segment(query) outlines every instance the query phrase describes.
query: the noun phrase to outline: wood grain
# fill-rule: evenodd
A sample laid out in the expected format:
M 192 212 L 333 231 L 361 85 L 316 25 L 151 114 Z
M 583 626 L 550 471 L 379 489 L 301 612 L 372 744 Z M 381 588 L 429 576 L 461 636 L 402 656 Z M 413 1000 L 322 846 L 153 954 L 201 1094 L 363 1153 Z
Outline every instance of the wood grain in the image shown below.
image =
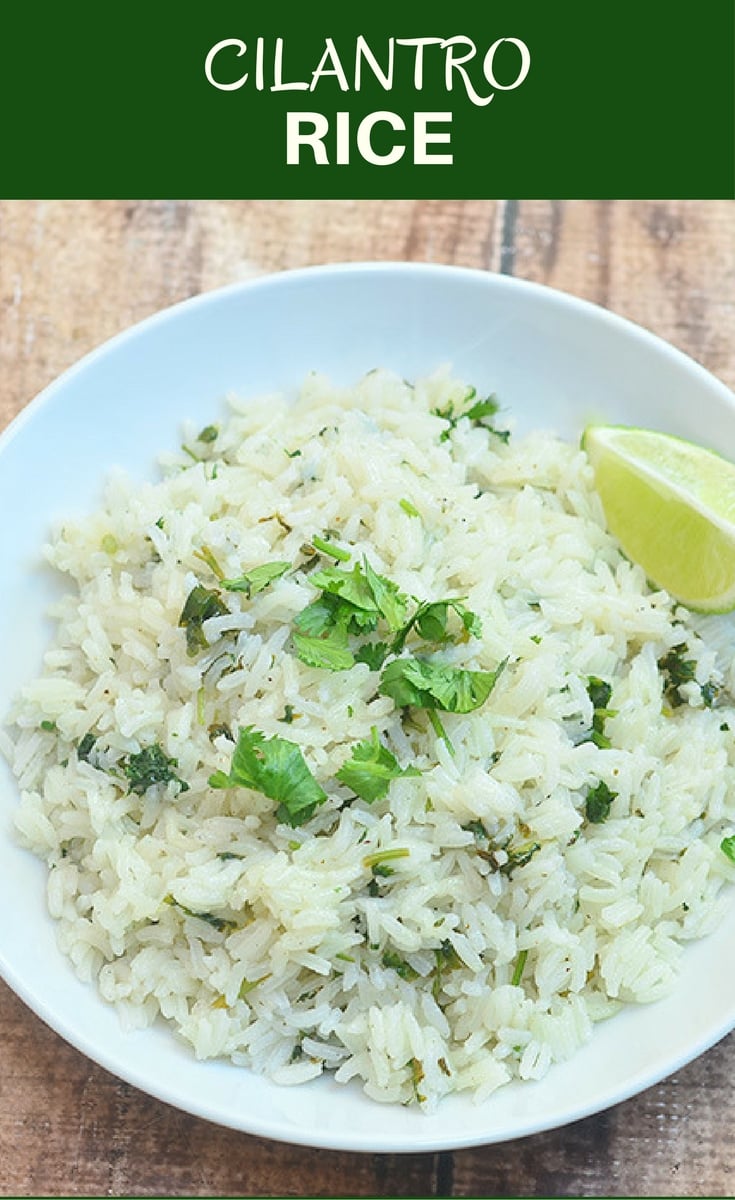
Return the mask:
M 91 348 L 138 319 L 196 292 L 275 270 L 334 260 L 423 260 L 499 270 L 547 283 L 608 306 L 671 340 L 729 383 L 735 385 L 735 208 L 731 202 L 250 201 L 47 202 L 0 202 L 0 426 L 10 420 L 37 391 Z M 735 1118 L 735 1037 L 731 1036 L 691 1065 L 632 1100 L 574 1125 L 509 1144 L 450 1153 L 400 1156 L 341 1154 L 270 1143 L 213 1126 L 147 1097 L 95 1066 L 44 1026 L 4 985 L 0 985 L 0 1193 L 7 1195 L 386 1195 L 405 1196 L 732 1195 L 735 1189 L 729 1141 Z

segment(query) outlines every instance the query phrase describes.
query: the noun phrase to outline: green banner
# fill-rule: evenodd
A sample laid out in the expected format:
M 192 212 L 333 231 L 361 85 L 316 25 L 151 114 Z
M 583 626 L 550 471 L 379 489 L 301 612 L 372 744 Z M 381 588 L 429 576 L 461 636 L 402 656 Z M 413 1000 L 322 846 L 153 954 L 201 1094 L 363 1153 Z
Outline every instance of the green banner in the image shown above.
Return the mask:
M 621 0 L 608 4 L 586 0 L 458 0 L 453 5 L 411 1 L 367 4 L 218 1 L 196 4 L 159 0 L 22 4 L 6 1 L 0 14 L 3 54 L 0 88 L 3 111 L 2 192 L 6 197 L 359 198 L 494 198 L 509 195 L 591 198 L 725 198 L 735 196 L 734 15 L 733 1 Z

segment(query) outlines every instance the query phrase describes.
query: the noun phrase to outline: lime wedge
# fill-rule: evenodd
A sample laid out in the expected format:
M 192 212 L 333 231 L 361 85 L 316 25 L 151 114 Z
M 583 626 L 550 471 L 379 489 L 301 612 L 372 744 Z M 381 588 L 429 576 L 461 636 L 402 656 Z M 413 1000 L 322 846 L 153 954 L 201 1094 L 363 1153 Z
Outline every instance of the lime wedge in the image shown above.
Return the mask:
M 585 430 L 581 443 L 590 460 L 609 529 L 618 540 L 625 555 L 644 569 L 649 579 L 691 609 L 721 613 L 735 608 L 735 465 L 715 453 L 680 438 L 658 432 L 622 426 L 592 425 Z

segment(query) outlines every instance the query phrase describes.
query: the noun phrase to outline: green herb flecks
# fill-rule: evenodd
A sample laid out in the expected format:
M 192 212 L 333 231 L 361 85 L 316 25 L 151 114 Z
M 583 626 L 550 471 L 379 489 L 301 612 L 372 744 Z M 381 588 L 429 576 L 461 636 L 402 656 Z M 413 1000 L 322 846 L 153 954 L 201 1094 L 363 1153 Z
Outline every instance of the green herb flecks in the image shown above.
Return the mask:
M 388 950 L 383 953 L 381 962 L 384 967 L 394 970 L 402 979 L 410 982 L 419 978 L 419 973 L 404 959 L 400 955 L 393 951 Z
M 194 911 L 178 901 L 171 894 L 164 896 L 164 903 L 177 908 L 187 916 L 193 918 L 201 920 L 212 926 L 216 931 L 228 933 L 238 928 L 238 922 L 234 919 L 220 916 L 207 912 Z
M 696 660 L 684 657 L 690 648 L 684 643 L 678 643 L 658 660 L 658 667 L 663 677 L 663 688 L 664 698 L 672 709 L 686 704 L 685 698 L 681 695 L 680 688 L 689 682 L 696 682 Z M 699 685 L 703 702 L 706 707 L 713 707 L 722 689 L 711 680 Z
M 506 430 L 498 430 L 489 422 L 494 418 L 499 409 L 499 403 L 493 394 L 483 399 L 476 399 L 476 388 L 470 388 L 464 399 L 465 404 L 472 402 L 464 411 L 457 411 L 454 402 L 450 402 L 442 408 L 432 409 L 433 414 L 439 417 L 447 422 L 447 426 L 440 435 L 440 442 L 447 441 L 452 433 L 457 427 L 460 421 L 465 420 L 473 426 L 480 426 L 487 429 L 489 433 L 506 443 L 510 437 L 510 432 Z
M 251 726 L 240 729 L 228 776 L 222 771 L 215 772 L 209 779 L 210 786 L 217 788 L 248 787 L 278 802 L 277 818 L 295 827 L 310 819 L 316 808 L 326 800 L 326 794 L 311 773 L 304 759 L 299 745 L 276 736 L 267 739 L 263 733 Z
M 735 863 L 735 835 L 723 839 L 720 844 L 720 849 L 731 862 Z
M 208 648 L 208 644 L 203 628 L 204 621 L 214 617 L 228 615 L 230 611 L 222 600 L 217 590 L 205 588 L 201 585 L 196 585 L 187 596 L 178 624 L 186 631 L 187 654 L 193 658 L 200 651 Z
M 56 721 L 52 720 L 44 719 L 40 723 L 40 728 L 45 732 L 53 733 L 58 731 Z
M 270 584 L 283 576 L 291 567 L 290 562 L 280 561 L 273 561 L 256 567 L 236 578 L 222 579 L 221 586 L 228 591 L 242 593 L 251 598 L 260 592 Z
M 588 821 L 595 824 L 601 824 L 609 817 L 611 806 L 618 793 L 612 791 L 604 781 L 599 781 L 595 786 L 588 789 L 585 801 L 585 814 Z
M 541 844 L 537 842 L 526 842 L 516 846 L 507 845 L 503 847 L 508 859 L 498 865 L 499 872 L 510 877 L 514 870 L 526 865 L 541 848 Z
M 445 974 L 460 968 L 464 965 L 460 957 L 449 939 L 444 939 L 440 947 L 434 950 L 435 964 L 433 971 L 432 992 L 433 998 L 437 1000 L 444 986 Z
M 393 780 L 402 777 L 419 776 L 420 772 L 414 767 L 401 768 L 393 753 L 380 742 L 377 727 L 373 726 L 371 730 L 371 738 L 361 742 L 353 747 L 351 758 L 337 771 L 336 778 L 367 803 L 371 803 L 386 796 Z
M 76 748 L 76 753 L 78 761 L 89 762 L 89 756 L 95 745 L 97 740 L 96 736 L 88 731 L 80 740 Z
M 514 871 L 526 865 L 541 848 L 541 843 L 532 840 L 514 844 L 510 838 L 501 844 L 494 843 L 484 825 L 478 821 L 472 821 L 461 828 L 473 833 L 475 840 L 475 852 L 480 858 L 489 863 L 493 870 L 510 877 Z
M 397 707 L 409 706 L 458 713 L 467 713 L 480 707 L 488 698 L 508 660 L 503 660 L 494 671 L 471 671 L 424 659 L 405 657 L 391 661 L 384 669 L 380 679 L 379 691 L 393 699 Z
M 410 517 L 420 519 L 420 513 L 417 508 L 413 505 L 411 501 L 405 498 L 399 499 L 399 505 L 403 512 Z
M 388 643 L 381 641 L 375 642 L 366 642 L 354 652 L 354 658 L 355 662 L 363 663 L 367 665 L 371 671 L 379 671 L 383 664 L 390 650 Z
M 179 791 L 188 791 L 189 785 L 175 774 L 173 768 L 178 766 L 177 760 L 167 755 L 159 744 L 154 744 L 122 760 L 120 766 L 129 783 L 129 791 L 141 796 L 151 787 L 157 784 L 179 783 Z
M 609 703 L 613 689 L 609 683 L 595 676 L 589 676 L 587 686 L 587 692 L 593 707 L 592 728 L 583 740 L 593 742 L 599 749 L 607 749 L 611 747 L 611 742 L 605 731 L 605 720 L 616 715 L 616 710 L 610 709 Z
M 205 444 L 210 444 L 217 440 L 219 433 L 218 426 L 210 424 L 204 427 L 199 433 L 196 440 Z

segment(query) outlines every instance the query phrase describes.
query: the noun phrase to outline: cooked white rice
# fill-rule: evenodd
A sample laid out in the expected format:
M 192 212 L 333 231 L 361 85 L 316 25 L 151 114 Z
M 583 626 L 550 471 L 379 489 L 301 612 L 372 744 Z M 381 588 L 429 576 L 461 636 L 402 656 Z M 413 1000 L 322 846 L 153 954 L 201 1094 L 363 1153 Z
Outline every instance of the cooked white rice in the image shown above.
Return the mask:
M 222 1055 L 286 1085 L 333 1070 L 340 1083 L 357 1077 L 374 1100 L 433 1106 L 444 1093 L 467 1088 L 480 1100 L 511 1079 L 537 1079 L 589 1039 L 593 1024 L 626 1003 L 654 1001 L 674 987 L 684 942 L 710 932 L 725 911 L 735 870 L 719 845 L 735 828 L 733 669 L 716 653 L 727 623 L 693 619 L 624 559 L 607 532 L 584 453 L 544 432 L 506 442 L 464 418 L 454 428 L 431 411 L 452 401 L 461 412 L 467 390 L 443 372 L 412 386 L 384 372 L 372 372 L 350 391 L 310 376 L 299 397 L 232 401 L 232 416 L 211 442 L 188 428 L 185 442 L 197 455 L 169 456 L 162 483 L 111 480 L 102 510 L 59 529 L 46 556 L 69 580 L 68 594 L 53 608 L 59 629 L 40 678 L 26 686 L 14 712 L 10 755 L 22 795 L 16 824 L 23 843 L 49 863 L 48 902 L 63 952 L 132 1028 L 164 1016 L 201 1059 Z M 365 663 L 337 672 L 307 666 L 293 653 L 292 619 L 319 594 L 309 579 L 313 536 L 329 537 L 394 582 L 419 601 L 458 596 L 482 620 L 482 632 L 436 649 L 433 656 L 456 667 L 490 671 L 509 660 L 487 702 L 469 714 L 440 713 L 452 751 L 420 709 L 398 710 Z M 230 769 L 233 744 L 216 726 L 249 727 L 295 742 L 329 799 L 298 829 L 277 821 L 274 801 L 249 788 L 214 789 L 211 772 Z M 201 549 L 231 578 L 277 559 L 295 567 L 254 596 L 222 592 L 230 613 L 205 621 L 206 647 L 191 657 L 179 616 L 193 586 L 219 587 Z M 368 805 L 334 777 L 372 726 L 400 762 L 421 774 L 394 779 L 385 798 Z M 155 743 L 176 761 L 176 781 L 133 792 L 120 765 Z M 592 742 L 591 675 L 612 684 L 607 749 Z M 659 661 L 683 642 L 696 674 L 672 696 Z M 586 799 L 602 781 L 616 794 L 606 821 L 588 820 Z M 388 848 L 404 851 L 382 876 L 365 859 Z M 89 734 L 96 740 L 86 762 L 78 743 Z

